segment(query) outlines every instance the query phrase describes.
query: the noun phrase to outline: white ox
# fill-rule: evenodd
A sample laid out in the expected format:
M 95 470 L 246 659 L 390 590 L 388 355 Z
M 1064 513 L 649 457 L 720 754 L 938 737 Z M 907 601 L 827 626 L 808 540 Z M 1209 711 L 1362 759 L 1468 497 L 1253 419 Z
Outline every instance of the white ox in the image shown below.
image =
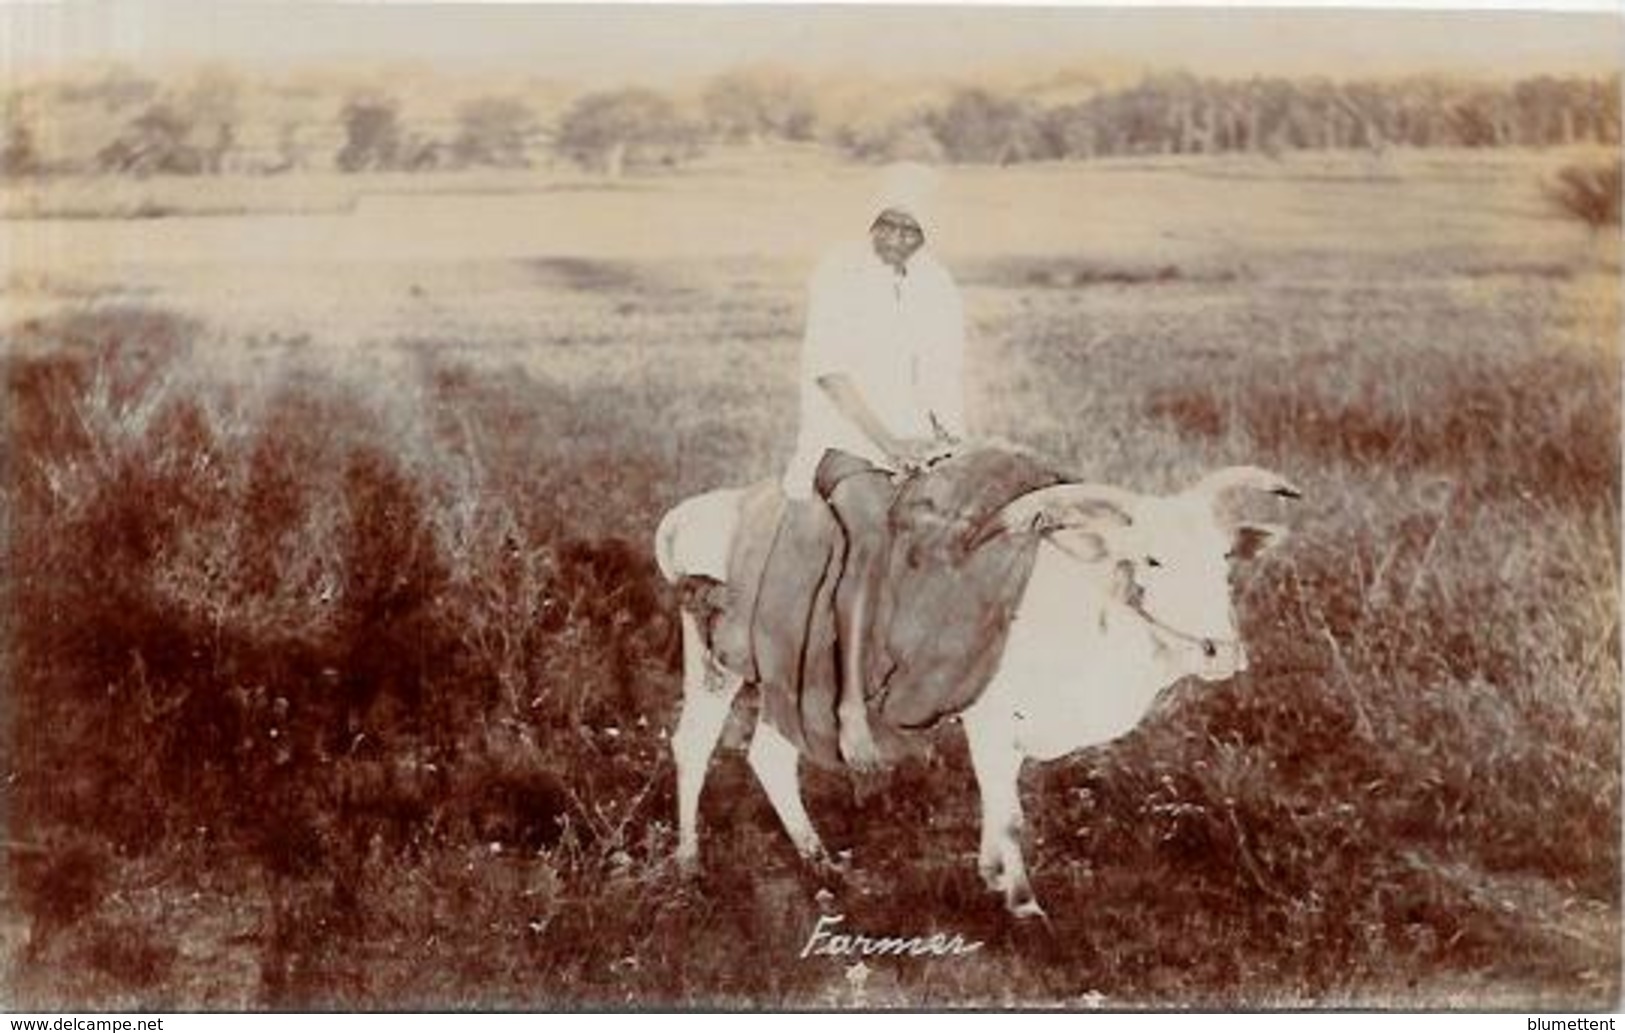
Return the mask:
M 983 533 L 1040 535 L 1029 583 L 1016 611 L 999 666 L 982 696 L 960 715 L 981 797 L 980 873 L 1014 915 L 1042 915 L 1030 885 L 1020 845 L 1023 816 L 1017 785 L 1024 760 L 1049 760 L 1119 737 L 1137 725 L 1162 690 L 1188 675 L 1219 682 L 1247 668 L 1231 602 L 1230 567 L 1282 539 L 1281 527 L 1227 520 L 1219 500 L 1232 491 L 1257 491 L 1295 499 L 1300 493 L 1280 476 L 1256 467 L 1233 467 L 1214 472 L 1175 496 L 1146 496 L 1103 485 L 1067 483 L 1029 493 L 1011 502 Z M 684 701 L 673 743 L 678 779 L 679 863 L 691 871 L 698 863 L 698 803 L 708 764 L 743 678 L 721 667 L 706 649 L 693 617 L 683 613 Z M 685 500 L 664 516 L 656 535 L 656 555 L 664 576 L 673 582 L 685 574 L 724 579 L 743 492 L 726 488 Z M 796 747 L 767 722 L 759 721 L 747 757 L 794 845 L 806 861 L 823 866 L 829 859 L 801 801 Z

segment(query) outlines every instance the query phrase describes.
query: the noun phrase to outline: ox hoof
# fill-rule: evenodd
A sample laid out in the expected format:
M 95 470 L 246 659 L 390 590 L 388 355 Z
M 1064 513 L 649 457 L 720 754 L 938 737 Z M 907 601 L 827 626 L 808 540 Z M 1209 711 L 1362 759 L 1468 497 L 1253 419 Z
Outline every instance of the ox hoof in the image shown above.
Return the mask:
M 689 850 L 679 849 L 675 858 L 679 876 L 685 880 L 691 881 L 699 877 L 701 872 L 698 854 L 696 850 Z
M 1008 902 L 1007 906 L 1011 916 L 1019 920 L 1039 919 L 1047 921 L 1047 914 L 1034 898 L 1030 896 L 1021 902 L 1012 901 Z
M 847 865 L 834 859 L 826 851 L 820 850 L 815 853 L 802 854 L 802 858 L 805 868 L 813 878 L 828 886 L 841 887 L 846 883 L 849 877 L 849 869 Z

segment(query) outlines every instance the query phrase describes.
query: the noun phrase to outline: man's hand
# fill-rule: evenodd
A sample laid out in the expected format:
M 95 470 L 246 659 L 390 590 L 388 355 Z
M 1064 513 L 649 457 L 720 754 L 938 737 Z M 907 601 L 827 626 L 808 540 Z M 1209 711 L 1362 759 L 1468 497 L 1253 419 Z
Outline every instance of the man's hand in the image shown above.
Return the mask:
M 924 469 L 955 454 L 961 446 L 961 441 L 949 433 L 933 412 L 930 416 L 933 436 L 929 438 L 900 438 L 891 433 L 869 407 L 848 376 L 844 374 L 828 374 L 817 379 L 817 383 L 844 416 L 856 426 L 903 471 Z
M 957 453 L 959 444 L 956 440 L 941 437 L 932 439 L 912 438 L 897 440 L 889 451 L 894 462 L 904 469 L 925 469 Z

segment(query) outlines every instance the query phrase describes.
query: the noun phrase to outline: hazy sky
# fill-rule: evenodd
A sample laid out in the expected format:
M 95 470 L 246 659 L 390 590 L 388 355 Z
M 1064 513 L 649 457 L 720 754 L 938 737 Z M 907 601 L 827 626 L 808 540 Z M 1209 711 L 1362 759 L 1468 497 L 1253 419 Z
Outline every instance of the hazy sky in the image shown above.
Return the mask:
M 123 0 L 76 4 L 8 3 L 0 7 L 0 56 L 22 70 L 88 59 L 116 58 L 138 64 L 201 59 L 272 65 L 378 59 L 533 71 L 543 76 L 594 81 L 684 78 L 747 62 L 776 62 L 818 72 L 893 70 L 911 74 L 966 74 L 1011 67 L 1086 67 L 1093 61 L 1121 70 L 1176 67 L 1217 74 L 1275 73 L 1380 74 L 1421 70 L 1484 73 L 1607 71 L 1621 66 L 1621 21 L 1604 0 L 1567 0 L 1588 10 L 1447 11 L 1249 8 L 1161 9 L 1138 7 L 807 6 L 316 3 L 167 3 Z

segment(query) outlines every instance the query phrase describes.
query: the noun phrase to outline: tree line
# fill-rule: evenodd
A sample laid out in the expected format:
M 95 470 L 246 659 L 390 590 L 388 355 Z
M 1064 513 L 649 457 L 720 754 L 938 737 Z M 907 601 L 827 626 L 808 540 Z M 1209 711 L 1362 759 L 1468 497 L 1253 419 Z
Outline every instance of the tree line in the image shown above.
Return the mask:
M 941 103 L 872 127 L 842 127 L 835 136 L 847 151 L 864 158 L 913 157 L 961 162 L 1002 163 L 1131 155 L 1242 153 L 1365 149 L 1378 152 L 1390 147 L 1541 147 L 1620 142 L 1620 80 L 1541 77 L 1504 84 L 1462 84 L 1429 78 L 1346 82 L 1268 78 L 1220 80 L 1177 74 L 1149 77 L 1131 87 L 1051 106 L 975 88 L 959 89 Z
M 910 159 L 963 163 L 1011 163 L 1134 155 L 1245 153 L 1435 147 L 1545 147 L 1620 142 L 1620 79 L 1542 76 L 1498 83 L 1454 81 L 1431 76 L 1341 82 L 1327 78 L 1205 78 L 1183 73 L 1151 75 L 1129 86 L 1095 89 L 1067 100 L 1046 99 L 1042 93 L 967 86 L 945 89 L 901 108 L 860 104 L 847 111 L 832 110 L 816 84 L 787 71 L 754 67 L 716 75 L 693 97 L 636 87 L 588 92 L 545 115 L 522 96 L 481 96 L 460 103 L 449 121 L 415 120 L 399 98 L 373 91 L 344 98 L 327 127 L 286 119 L 273 126 L 255 124 L 237 80 L 217 72 L 176 93 L 133 75 L 10 95 L 0 142 L 0 174 L 86 173 L 202 175 L 236 170 L 272 174 L 320 166 L 350 172 L 486 167 L 517 168 L 563 163 L 605 173 L 676 167 L 714 145 L 778 140 L 825 145 L 858 160 Z M 77 105 L 100 112 L 107 138 L 75 153 L 47 153 L 52 120 Z

